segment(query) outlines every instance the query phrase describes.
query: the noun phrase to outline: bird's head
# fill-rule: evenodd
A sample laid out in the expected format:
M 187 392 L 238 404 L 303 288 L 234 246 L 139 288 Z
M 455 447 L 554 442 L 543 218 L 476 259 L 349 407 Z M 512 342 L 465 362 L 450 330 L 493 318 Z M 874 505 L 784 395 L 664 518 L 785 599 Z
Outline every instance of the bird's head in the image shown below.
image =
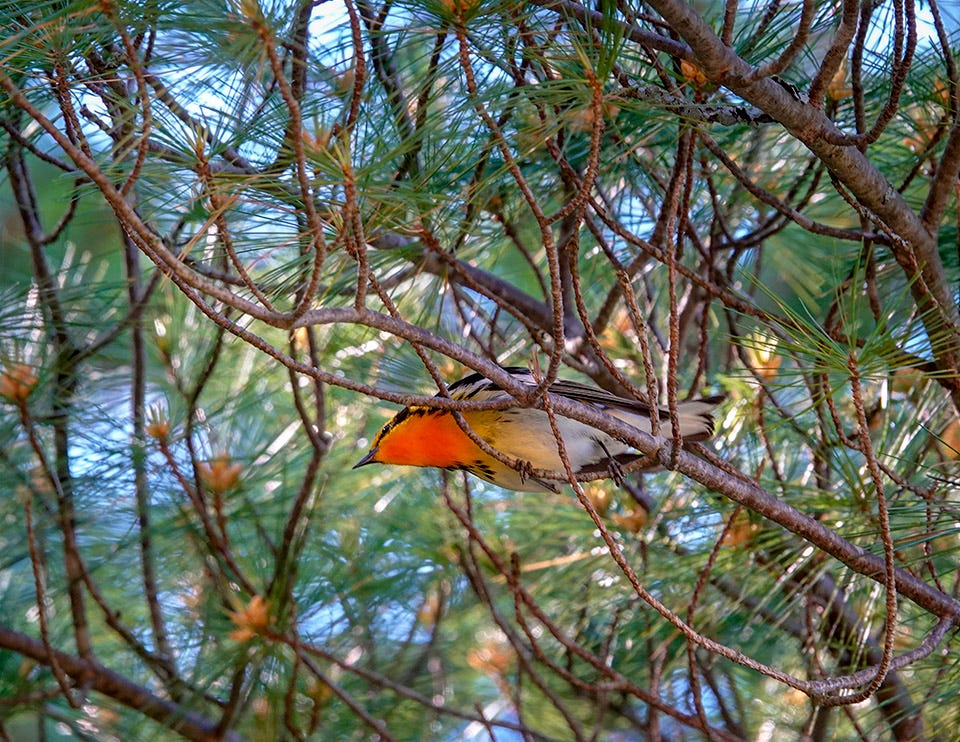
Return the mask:
M 383 426 L 375 438 L 370 450 L 353 468 L 375 463 L 429 467 L 456 468 L 476 458 L 477 447 L 463 432 L 449 412 L 435 408 L 413 406 L 405 408 Z

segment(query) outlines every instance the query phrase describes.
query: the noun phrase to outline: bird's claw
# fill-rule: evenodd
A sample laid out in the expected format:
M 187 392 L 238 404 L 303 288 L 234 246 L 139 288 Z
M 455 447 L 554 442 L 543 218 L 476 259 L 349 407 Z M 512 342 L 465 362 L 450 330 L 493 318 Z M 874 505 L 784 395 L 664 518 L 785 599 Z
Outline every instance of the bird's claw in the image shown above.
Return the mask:
M 523 460 L 517 460 L 517 471 L 522 482 L 524 482 L 528 479 L 533 479 L 533 467 L 531 462 Z
M 621 465 L 614 458 L 609 459 L 607 464 L 609 477 L 611 478 L 618 487 L 622 487 L 625 480 L 625 473 Z

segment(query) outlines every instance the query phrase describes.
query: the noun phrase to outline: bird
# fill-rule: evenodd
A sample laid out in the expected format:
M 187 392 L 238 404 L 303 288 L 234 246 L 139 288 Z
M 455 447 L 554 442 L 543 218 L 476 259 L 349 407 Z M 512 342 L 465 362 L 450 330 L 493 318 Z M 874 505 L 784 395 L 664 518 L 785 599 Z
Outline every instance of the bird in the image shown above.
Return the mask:
M 472 430 L 493 449 L 524 463 L 516 470 L 487 453 L 462 431 L 450 410 L 414 405 L 403 408 L 379 430 L 369 451 L 353 468 L 374 464 L 407 465 L 466 471 L 486 481 L 510 490 L 536 492 L 558 492 L 566 480 L 545 479 L 528 475 L 525 468 L 562 472 L 564 468 L 547 414 L 544 410 L 526 407 L 487 410 L 465 409 L 461 413 Z M 596 428 L 568 417 L 556 415 L 555 419 L 572 469 L 577 475 L 605 473 L 617 479 L 621 467 L 645 456 L 628 444 Z M 550 394 L 587 404 L 644 432 L 651 433 L 651 407 L 643 401 L 619 396 L 590 385 L 559 378 L 546 389 Z M 681 436 L 685 442 L 705 440 L 712 436 L 714 427 L 712 412 L 724 397 L 712 396 L 677 402 L 677 419 Z M 449 385 L 448 394 L 452 400 L 502 401 L 514 398 L 483 374 L 473 373 Z M 534 388 L 538 382 L 527 368 L 506 366 L 505 371 L 521 384 Z M 660 435 L 669 440 L 673 435 L 670 413 L 661 407 L 657 412 L 661 422 Z

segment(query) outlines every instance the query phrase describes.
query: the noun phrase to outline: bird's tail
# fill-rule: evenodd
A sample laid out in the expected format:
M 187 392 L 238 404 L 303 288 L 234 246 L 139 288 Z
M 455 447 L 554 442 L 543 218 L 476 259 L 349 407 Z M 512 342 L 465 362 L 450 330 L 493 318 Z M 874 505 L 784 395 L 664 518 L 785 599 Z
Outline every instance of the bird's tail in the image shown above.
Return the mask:
M 702 441 L 711 437 L 714 432 L 713 410 L 725 398 L 722 396 L 711 396 L 706 398 L 682 400 L 677 403 L 677 415 L 681 437 L 688 442 Z M 623 409 L 609 408 L 608 413 L 646 432 L 652 432 L 649 413 Z M 660 436 L 670 439 L 673 435 L 670 413 L 668 409 L 662 407 L 659 411 L 660 423 Z
M 677 405 L 677 414 L 681 436 L 686 441 L 700 441 L 708 439 L 713 435 L 715 427 L 713 412 L 719 403 L 723 401 L 724 396 L 713 396 L 704 398 L 680 401 Z

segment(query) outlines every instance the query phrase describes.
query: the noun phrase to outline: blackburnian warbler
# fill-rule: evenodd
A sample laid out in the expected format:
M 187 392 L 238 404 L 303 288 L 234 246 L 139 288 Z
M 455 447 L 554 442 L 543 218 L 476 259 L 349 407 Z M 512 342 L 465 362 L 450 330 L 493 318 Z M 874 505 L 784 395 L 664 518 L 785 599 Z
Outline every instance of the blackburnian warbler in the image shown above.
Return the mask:
M 402 410 L 379 430 L 370 450 L 353 468 L 376 463 L 464 470 L 501 487 L 521 491 L 556 492 L 562 482 L 527 476 L 488 454 L 464 433 L 450 411 L 422 406 L 409 406 Z M 563 466 L 547 413 L 541 409 L 516 407 L 500 410 L 463 410 L 462 415 L 472 430 L 492 448 L 535 469 L 563 472 Z M 570 418 L 557 415 L 556 420 L 568 459 L 576 474 L 617 473 L 620 467 L 644 457 L 636 449 L 593 427 Z M 595 387 L 559 379 L 548 388 L 549 393 L 590 405 L 647 433 L 651 432 L 650 407 L 639 400 L 621 397 Z M 713 434 L 712 411 L 722 397 L 680 401 L 677 406 L 679 429 L 684 441 L 704 440 Z M 489 379 L 474 373 L 448 386 L 449 397 L 456 400 L 508 400 L 512 397 Z M 521 383 L 534 387 L 537 383 L 528 369 L 512 367 L 504 369 Z M 660 436 L 672 437 L 671 415 L 664 409 L 659 409 Z

